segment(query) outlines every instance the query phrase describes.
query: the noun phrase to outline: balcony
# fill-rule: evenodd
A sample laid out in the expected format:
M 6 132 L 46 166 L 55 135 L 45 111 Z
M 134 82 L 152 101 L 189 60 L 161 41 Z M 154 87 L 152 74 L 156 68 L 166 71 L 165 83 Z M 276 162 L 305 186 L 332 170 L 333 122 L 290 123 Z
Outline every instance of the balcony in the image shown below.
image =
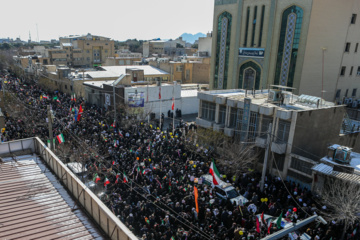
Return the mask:
M 213 123 L 214 122 L 210 121 L 200 118 L 196 118 L 196 124 L 201 127 L 206 128 L 212 128 L 213 124 Z
M 266 136 L 264 137 L 256 137 L 255 144 L 257 147 L 266 148 L 266 140 L 267 140 Z
M 286 152 L 287 143 L 279 142 L 272 142 L 271 149 L 271 151 L 279 154 L 285 154 Z
M 234 128 L 229 128 L 225 127 L 224 130 L 224 134 L 229 137 L 233 137 L 234 135 L 234 131 L 235 133 Z
M 225 126 L 224 124 L 218 124 L 214 123 L 213 125 L 213 129 L 214 131 L 223 132 L 223 130 Z

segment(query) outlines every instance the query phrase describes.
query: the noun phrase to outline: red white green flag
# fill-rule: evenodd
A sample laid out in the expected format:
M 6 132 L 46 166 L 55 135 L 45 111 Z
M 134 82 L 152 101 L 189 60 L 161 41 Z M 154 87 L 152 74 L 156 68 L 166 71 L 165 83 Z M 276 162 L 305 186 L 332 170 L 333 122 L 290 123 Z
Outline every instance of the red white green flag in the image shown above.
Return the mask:
M 100 182 L 101 178 L 97 175 L 99 174 L 95 174 L 94 178 L 93 179 L 94 182 L 97 183 L 98 183 L 99 180 Z
M 124 183 L 128 182 L 128 179 L 124 171 L 123 175 L 123 179 Z
M 104 183 L 104 187 L 105 186 L 107 185 L 111 183 L 110 182 L 107 177 Z
M 214 160 L 213 160 L 211 164 L 209 172 L 213 177 L 213 184 L 215 185 L 219 185 L 220 181 L 220 175 L 215 165 Z
M 57 136 L 57 140 L 58 140 L 60 144 L 65 142 L 65 140 L 63 135 L 61 132 L 61 134 Z

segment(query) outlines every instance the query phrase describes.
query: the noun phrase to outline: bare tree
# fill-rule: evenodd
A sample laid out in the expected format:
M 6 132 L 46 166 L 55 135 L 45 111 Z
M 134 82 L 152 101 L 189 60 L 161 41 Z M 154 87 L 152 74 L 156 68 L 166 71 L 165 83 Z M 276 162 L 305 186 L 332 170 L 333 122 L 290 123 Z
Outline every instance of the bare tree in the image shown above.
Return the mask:
M 322 190 L 321 195 L 322 203 L 326 205 L 328 211 L 323 213 L 327 218 L 332 219 L 336 219 L 344 224 L 344 227 L 342 235 L 342 239 L 344 239 L 346 231 L 352 225 L 359 220 L 360 216 L 360 186 L 357 182 L 342 180 L 332 177 L 327 177 L 324 186 Z
M 207 148 L 210 152 L 215 154 L 217 160 L 217 165 L 225 170 L 231 175 L 235 175 L 238 176 L 243 173 L 249 172 L 249 168 L 254 168 L 254 165 L 257 161 L 260 155 L 260 152 L 256 150 L 254 145 L 243 144 L 234 142 L 232 138 L 228 137 L 221 132 L 215 131 L 208 129 L 200 128 L 195 132 L 190 132 L 187 137 L 189 141 L 187 143 L 187 148 L 194 151 L 200 146 Z

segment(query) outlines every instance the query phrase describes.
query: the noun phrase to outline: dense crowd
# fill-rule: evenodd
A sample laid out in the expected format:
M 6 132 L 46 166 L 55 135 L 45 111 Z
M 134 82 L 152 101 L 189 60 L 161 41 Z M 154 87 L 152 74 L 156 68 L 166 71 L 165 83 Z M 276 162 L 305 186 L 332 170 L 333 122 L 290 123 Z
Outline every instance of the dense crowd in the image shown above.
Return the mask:
M 2 142 L 23 138 L 37 136 L 46 141 L 49 135 L 46 121 L 47 105 L 51 105 L 55 117 L 53 125 L 53 136 L 64 134 L 65 144 L 56 144 L 59 150 L 66 145 L 79 150 L 89 172 L 89 178 L 94 179 L 99 186 L 104 186 L 105 195 L 101 198 L 109 208 L 132 231 L 143 239 L 151 240 L 166 239 L 259 239 L 279 230 L 279 226 L 262 220 L 261 214 L 269 215 L 277 217 L 281 215 L 287 221 L 295 222 L 326 210 L 326 206 L 320 206 L 314 201 L 314 197 L 310 191 L 292 182 L 284 181 L 279 177 L 267 176 L 264 191 L 260 191 L 260 174 L 252 172 L 238 176 L 230 176 L 224 175 L 222 181 L 232 184 L 249 202 L 240 207 L 228 200 L 216 197 L 216 189 L 200 180 L 203 175 L 209 173 L 210 164 L 215 157 L 212 152 L 187 140 L 187 133 L 192 130 L 184 123 L 180 122 L 173 132 L 171 124 L 166 130 L 154 123 L 137 121 L 130 116 L 120 115 L 115 122 L 106 108 L 88 104 L 81 98 L 77 98 L 57 91 L 47 92 L 35 84 L 23 83 L 15 77 L 8 77 L 6 86 L 18 107 L 25 110 L 25 114 L 15 117 L 12 111 L 6 112 L 5 131 L 1 137 Z M 340 239 L 343 225 L 335 221 L 329 221 L 327 225 L 315 222 L 302 229 L 313 239 Z M 347 239 L 359 239 L 359 233 L 351 236 L 352 231 L 358 227 L 354 226 L 348 230 Z M 195 204 L 194 187 L 198 189 L 198 212 Z

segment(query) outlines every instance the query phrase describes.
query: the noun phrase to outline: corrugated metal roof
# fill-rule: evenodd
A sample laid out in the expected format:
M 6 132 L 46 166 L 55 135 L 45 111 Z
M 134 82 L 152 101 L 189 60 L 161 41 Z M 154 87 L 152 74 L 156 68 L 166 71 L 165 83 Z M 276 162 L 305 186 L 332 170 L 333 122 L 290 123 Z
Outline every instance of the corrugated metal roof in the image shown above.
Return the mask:
M 352 174 L 341 172 L 333 171 L 333 167 L 322 163 L 320 163 L 312 168 L 313 171 L 319 172 L 323 174 L 331 176 L 344 180 L 359 182 L 360 184 L 360 176 L 356 175 L 357 174 Z
M 104 239 L 93 224 L 82 211 L 76 208 L 75 203 L 55 177 L 37 157 L 33 155 L 26 155 L 18 157 L 16 162 L 10 158 L 2 158 L 4 162 L 0 164 L 0 239 Z

